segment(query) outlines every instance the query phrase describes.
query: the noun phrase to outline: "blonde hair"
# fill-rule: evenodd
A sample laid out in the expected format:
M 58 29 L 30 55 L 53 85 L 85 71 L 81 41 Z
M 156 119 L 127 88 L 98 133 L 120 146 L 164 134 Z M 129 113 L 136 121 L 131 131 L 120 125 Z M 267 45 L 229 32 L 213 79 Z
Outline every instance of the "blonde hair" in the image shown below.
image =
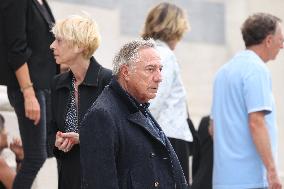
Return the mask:
M 70 42 L 71 46 L 76 46 L 84 48 L 83 54 L 84 58 L 88 59 L 92 56 L 95 51 L 99 46 L 100 42 L 100 36 L 96 22 L 88 16 L 86 15 L 82 16 L 78 15 L 72 15 L 65 19 L 60 20 L 56 22 L 51 31 L 55 36 L 56 37 L 60 37 Z
M 159 4 L 152 8 L 148 14 L 147 18 L 145 22 L 143 31 L 141 36 L 145 39 L 149 38 L 158 39 L 167 42 L 174 40 L 175 40 L 179 41 L 187 30 L 189 29 L 189 24 L 185 14 L 184 10 L 173 4 L 164 2 Z

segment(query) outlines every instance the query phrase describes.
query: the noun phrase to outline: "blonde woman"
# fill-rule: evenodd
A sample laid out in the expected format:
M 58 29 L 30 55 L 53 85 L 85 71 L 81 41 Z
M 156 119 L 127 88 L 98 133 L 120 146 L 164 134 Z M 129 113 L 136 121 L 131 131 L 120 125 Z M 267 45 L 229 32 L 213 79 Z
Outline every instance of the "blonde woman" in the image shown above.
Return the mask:
M 160 3 L 151 9 L 146 19 L 142 35 L 143 39 L 152 38 L 157 42 L 157 49 L 161 57 L 161 62 L 163 66 L 162 75 L 163 80 L 160 84 L 156 98 L 152 100 L 149 109 L 160 125 L 168 138 L 170 139 L 171 143 L 175 150 L 182 166 L 186 179 L 189 180 L 189 169 L 188 160 L 190 152 L 189 143 L 193 141 L 193 138 L 187 121 L 188 117 L 186 98 L 186 92 L 181 79 L 180 69 L 173 51 L 178 43 L 182 38 L 188 27 L 188 21 L 185 13 L 182 9 L 175 5 L 170 3 Z
M 55 142 L 54 152 L 59 164 L 59 189 L 76 189 L 80 188 L 81 179 L 80 170 L 80 148 L 79 133 L 80 125 L 85 113 L 111 79 L 111 71 L 101 66 L 92 56 L 100 44 L 100 35 L 95 21 L 85 16 L 81 16 L 75 15 L 56 22 L 52 30 L 55 36 L 55 40 L 50 47 L 53 51 L 55 59 L 57 64 L 64 64 L 68 66 L 70 70 L 55 77 L 52 86 L 52 101 L 53 123 L 53 135 L 49 138 Z

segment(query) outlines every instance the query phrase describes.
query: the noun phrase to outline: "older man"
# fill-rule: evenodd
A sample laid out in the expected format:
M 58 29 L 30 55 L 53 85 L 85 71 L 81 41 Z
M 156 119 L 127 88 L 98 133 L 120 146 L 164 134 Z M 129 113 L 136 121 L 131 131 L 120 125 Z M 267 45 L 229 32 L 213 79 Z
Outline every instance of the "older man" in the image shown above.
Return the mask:
M 83 189 L 126 189 L 130 188 L 141 189 L 159 188 L 166 189 L 184 189 L 188 187 L 181 167 L 176 155 L 169 141 L 166 137 L 158 124 L 148 110 L 148 101 L 156 96 L 158 86 L 161 81 L 161 70 L 162 68 L 159 55 L 155 48 L 153 41 L 136 40 L 128 43 L 123 46 L 115 58 L 113 72 L 114 78 L 98 98 L 87 114 L 80 130 L 81 156 Z
M 278 189 L 282 188 L 277 171 L 275 159 L 277 136 L 276 129 L 275 108 L 271 84 L 271 77 L 268 69 L 265 64 L 270 60 L 275 59 L 280 49 L 283 48 L 283 38 L 282 27 L 280 24 L 281 20 L 273 15 L 262 13 L 258 13 L 249 17 L 244 23 L 242 29 L 243 38 L 246 46 L 246 50 L 240 52 L 236 55 L 218 71 L 214 85 L 214 92 L 212 112 L 212 116 L 214 124 L 214 156 L 213 189 L 259 189 L 261 188 Z

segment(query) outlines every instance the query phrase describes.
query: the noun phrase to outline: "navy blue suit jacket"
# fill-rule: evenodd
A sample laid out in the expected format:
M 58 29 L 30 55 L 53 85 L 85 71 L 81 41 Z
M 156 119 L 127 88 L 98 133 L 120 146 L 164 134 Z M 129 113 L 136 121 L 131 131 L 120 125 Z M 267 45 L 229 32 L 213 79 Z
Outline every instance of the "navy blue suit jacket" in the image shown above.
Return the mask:
M 97 188 L 106 189 L 130 189 L 128 188 L 143 189 L 159 188 L 166 189 L 187 189 L 188 187 L 182 169 L 175 153 L 168 139 L 166 139 L 166 144 L 163 143 L 158 135 L 148 124 L 147 119 L 137 107 L 137 105 L 131 101 L 117 81 L 113 79 L 108 87 L 106 87 L 84 118 L 80 131 L 82 186 L 83 189 L 93 189 Z

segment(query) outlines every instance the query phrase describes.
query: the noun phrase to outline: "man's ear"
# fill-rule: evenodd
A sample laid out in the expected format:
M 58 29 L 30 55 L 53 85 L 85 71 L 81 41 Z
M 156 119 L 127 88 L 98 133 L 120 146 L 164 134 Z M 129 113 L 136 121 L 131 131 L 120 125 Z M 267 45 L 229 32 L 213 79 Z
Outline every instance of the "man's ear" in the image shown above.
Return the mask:
M 273 35 L 269 34 L 265 39 L 265 43 L 266 47 L 271 47 L 271 46 L 273 39 Z
M 120 71 L 122 78 L 124 78 L 127 82 L 130 78 L 129 79 L 130 69 L 128 65 L 122 65 L 120 69 Z

